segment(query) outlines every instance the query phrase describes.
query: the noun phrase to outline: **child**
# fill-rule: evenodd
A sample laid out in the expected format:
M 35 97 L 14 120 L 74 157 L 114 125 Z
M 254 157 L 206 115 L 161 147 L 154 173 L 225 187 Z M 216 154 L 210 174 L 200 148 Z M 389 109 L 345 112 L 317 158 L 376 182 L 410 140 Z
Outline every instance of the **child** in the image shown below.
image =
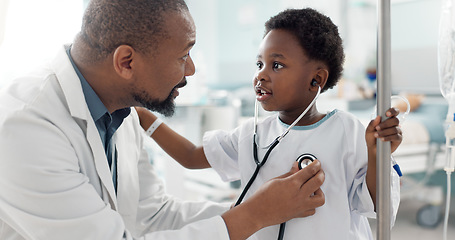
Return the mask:
M 373 239 L 367 217 L 375 217 L 376 183 L 376 138 L 391 142 L 392 153 L 401 142 L 401 131 L 398 126 L 397 112 L 394 108 L 387 111 L 388 119 L 382 123 L 379 117 L 370 122 L 366 130 L 361 123 L 348 113 L 336 110 L 328 113 L 318 112 L 316 105 L 312 105 L 309 110 L 271 152 L 245 197 L 247 198 L 266 181 L 288 171 L 298 156 L 304 153 L 312 153 L 320 161 L 325 174 L 325 182 L 321 187 L 327 202 L 310 217 L 295 219 L 288 222 L 285 229 L 284 239 Z M 344 56 L 341 39 L 335 26 L 329 18 L 312 9 L 284 10 L 266 22 L 266 31 L 257 56 L 257 70 L 253 82 L 257 100 L 266 111 L 278 111 L 278 115 L 268 117 L 258 123 L 256 140 L 259 162 L 264 158 L 269 144 L 294 122 L 316 96 L 319 87 L 324 91 L 335 86 L 341 75 Z M 164 125 L 158 128 L 152 136 L 159 145 L 172 157 L 186 168 L 214 168 L 225 181 L 241 180 L 243 188 L 257 167 L 253 157 L 253 137 L 254 121 L 250 120 L 240 126 L 231 132 L 213 131 L 205 134 L 202 146 L 197 147 Z M 250 239 L 277 239 L 279 226 L 272 226 L 256 232 Z M 398 176 L 393 172 L 392 188 L 393 208 L 393 221 L 397 211 L 399 199 Z M 138 109 L 142 127 L 146 130 L 156 118 L 150 111 Z

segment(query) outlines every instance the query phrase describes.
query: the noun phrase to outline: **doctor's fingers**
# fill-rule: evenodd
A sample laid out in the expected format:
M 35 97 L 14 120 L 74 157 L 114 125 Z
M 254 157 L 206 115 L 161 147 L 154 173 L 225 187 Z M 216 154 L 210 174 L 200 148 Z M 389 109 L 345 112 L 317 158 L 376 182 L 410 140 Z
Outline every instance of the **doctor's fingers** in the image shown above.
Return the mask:
M 298 166 L 298 162 L 296 161 L 295 161 L 292 166 L 289 172 L 286 173 L 280 176 L 276 177 L 277 178 L 285 178 L 290 176 L 298 172 L 299 170 Z
M 320 170 L 311 178 L 301 186 L 300 190 L 304 196 L 312 196 L 314 193 L 318 191 L 325 180 L 325 173 L 321 170 Z
M 311 179 L 321 171 L 321 166 L 320 161 L 316 159 L 310 164 L 306 167 L 298 171 L 298 167 L 297 162 L 294 162 L 294 163 L 290 172 L 289 178 L 301 187 L 309 180 Z M 323 184 L 322 183 L 324 179 L 322 179 L 321 185 Z
M 316 208 L 320 207 L 325 204 L 325 196 L 321 189 L 317 189 L 312 196 L 307 196 L 300 202 L 302 203 L 300 213 L 297 217 L 305 217 L 310 216 L 315 214 L 316 210 Z

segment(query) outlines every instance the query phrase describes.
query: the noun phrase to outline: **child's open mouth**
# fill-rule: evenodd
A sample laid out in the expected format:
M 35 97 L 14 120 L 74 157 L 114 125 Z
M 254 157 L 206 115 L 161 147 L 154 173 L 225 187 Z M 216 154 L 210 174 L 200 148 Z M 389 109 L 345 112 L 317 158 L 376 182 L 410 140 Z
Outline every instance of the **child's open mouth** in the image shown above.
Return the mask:
M 257 87 L 255 88 L 256 92 L 256 97 L 258 101 L 264 101 L 270 97 L 272 96 L 272 95 L 271 91 L 266 90 L 261 87 Z

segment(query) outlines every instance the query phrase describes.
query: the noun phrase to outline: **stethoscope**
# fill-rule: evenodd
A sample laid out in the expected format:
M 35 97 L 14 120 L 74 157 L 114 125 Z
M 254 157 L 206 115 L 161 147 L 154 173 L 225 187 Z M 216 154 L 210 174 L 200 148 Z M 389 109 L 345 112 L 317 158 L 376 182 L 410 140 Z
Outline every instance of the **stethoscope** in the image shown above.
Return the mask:
M 278 144 L 289 132 L 297 123 L 309 110 L 314 104 L 319 96 L 322 88 L 318 85 L 318 90 L 316 95 L 312 101 L 302 113 L 282 134 L 275 138 L 275 140 L 266 147 L 263 148 L 268 148 L 262 160 L 263 161 L 259 161 L 258 154 L 258 145 L 256 141 L 257 133 L 258 109 L 258 102 L 256 99 L 255 104 L 254 126 L 253 141 L 253 155 L 256 166 L 256 168 L 253 174 L 250 178 L 235 204 L 235 206 L 241 203 L 244 197 L 256 178 L 261 168 L 266 162 L 269 156 L 272 151 Z M 298 163 L 299 169 L 302 169 L 308 165 L 317 158 L 313 154 L 306 153 L 299 156 L 296 160 Z M 286 222 L 280 224 L 280 228 L 278 238 L 278 240 L 283 240 L 285 227 Z M 312 86 L 316 85 L 316 81 L 313 79 Z
M 271 152 L 278 144 L 289 132 L 297 123 L 309 110 L 314 104 L 319 96 L 322 88 L 318 85 L 318 90 L 316 95 L 312 101 L 297 119 L 280 135 L 276 137 L 274 141 L 264 148 L 268 148 L 262 160 L 263 161 L 259 161 L 258 154 L 258 145 L 256 141 L 257 133 L 258 111 L 259 105 L 257 99 L 255 102 L 254 125 L 253 140 L 253 155 L 256 166 L 256 168 L 253 174 L 248 181 L 235 204 L 235 207 L 241 203 L 247 192 L 256 178 L 261 168 L 266 162 Z M 317 158 L 313 155 L 308 153 L 304 153 L 297 158 L 298 165 L 299 169 L 303 169 Z M 392 98 L 401 98 L 407 105 L 407 110 L 402 118 L 400 122 L 404 121 L 405 116 L 409 114 L 410 109 L 410 105 L 407 99 L 399 96 L 392 96 Z M 286 222 L 280 224 L 278 240 L 282 240 L 284 238 L 284 234 Z M 401 177 L 401 172 L 398 166 L 392 157 L 393 164 L 394 163 L 393 167 Z M 313 87 L 317 84 L 315 80 L 313 80 L 312 85 Z

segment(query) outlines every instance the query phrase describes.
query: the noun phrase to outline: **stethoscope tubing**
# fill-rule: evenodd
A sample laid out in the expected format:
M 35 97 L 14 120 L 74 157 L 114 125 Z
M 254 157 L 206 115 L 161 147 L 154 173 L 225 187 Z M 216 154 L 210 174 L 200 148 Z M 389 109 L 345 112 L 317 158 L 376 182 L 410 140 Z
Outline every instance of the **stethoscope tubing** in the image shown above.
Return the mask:
M 248 182 L 245 186 L 245 187 L 241 193 L 235 205 L 236 206 L 240 204 L 245 196 L 247 192 L 256 178 L 258 174 L 260 169 L 266 162 L 272 150 L 277 146 L 279 142 L 277 137 L 270 147 L 268 149 L 262 161 L 259 161 L 258 154 L 258 146 L 256 142 L 256 134 L 254 134 L 253 139 L 253 153 L 254 159 L 256 166 L 256 168 L 253 174 L 250 178 Z
M 258 146 L 256 142 L 256 134 L 254 134 L 253 139 L 253 152 L 254 160 L 256 164 L 256 166 L 255 170 L 253 174 L 250 178 L 248 182 L 243 190 L 234 206 L 236 206 L 240 204 L 251 186 L 256 178 L 261 168 L 266 162 L 272 150 L 278 145 L 279 141 L 279 137 L 277 137 L 268 149 L 262 161 L 259 161 L 258 154 Z M 284 234 L 286 222 L 280 223 L 280 227 L 278 236 L 277 240 L 282 240 L 284 236 Z
M 253 174 L 245 186 L 238 199 L 234 206 L 236 206 L 240 204 L 251 186 L 256 178 L 261 168 L 267 161 L 271 152 L 278 144 L 288 133 L 307 112 L 314 104 L 316 100 L 319 96 L 321 91 L 321 87 L 319 86 L 318 90 L 316 95 L 307 107 L 295 121 L 279 136 L 269 145 L 266 153 L 261 161 L 259 161 L 258 154 L 258 145 L 256 141 L 257 132 L 258 110 L 258 102 L 256 99 L 255 104 L 254 129 L 253 138 L 253 155 L 256 166 L 256 168 Z M 278 240 L 282 240 L 284 236 L 286 221 L 280 224 Z

